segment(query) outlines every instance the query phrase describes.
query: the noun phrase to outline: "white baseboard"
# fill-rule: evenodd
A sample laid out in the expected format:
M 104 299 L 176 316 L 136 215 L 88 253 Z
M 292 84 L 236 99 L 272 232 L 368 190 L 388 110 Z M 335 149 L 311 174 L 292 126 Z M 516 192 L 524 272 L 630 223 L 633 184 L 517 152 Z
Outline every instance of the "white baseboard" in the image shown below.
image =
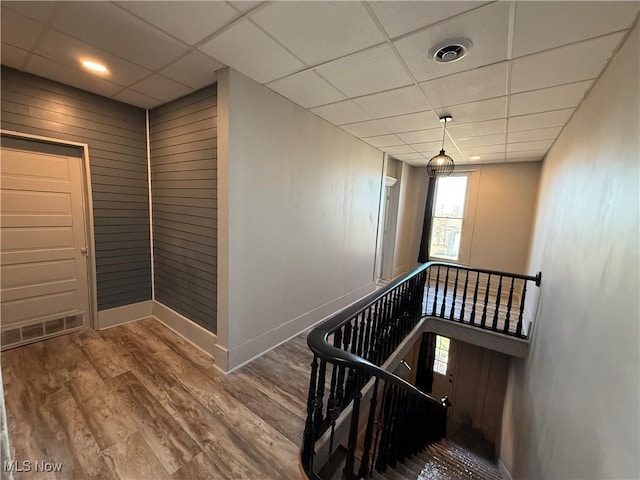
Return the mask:
M 100 330 L 135 321 L 150 317 L 153 315 L 153 301 L 151 300 L 141 302 L 99 311 L 98 314 L 98 324 L 96 329 Z
M 514 480 L 511 474 L 504 464 L 502 460 L 499 457 L 498 462 L 498 467 L 501 473 L 505 480 Z
M 217 339 L 216 334 L 212 333 L 181 314 L 159 302 L 154 300 L 153 303 L 153 316 L 162 323 L 198 348 L 206 354 L 215 358 L 215 364 L 223 370 L 223 366 L 218 364 L 218 357 L 215 352 L 220 348 L 216 345 Z
M 306 329 L 322 321 L 328 317 L 345 308 L 375 290 L 376 286 L 373 281 L 364 286 L 300 316 L 284 323 L 273 329 L 227 351 L 218 346 L 221 356 L 226 352 L 227 358 L 225 372 L 229 373 L 290 339 Z M 221 361 L 219 365 L 221 369 L 225 362 Z

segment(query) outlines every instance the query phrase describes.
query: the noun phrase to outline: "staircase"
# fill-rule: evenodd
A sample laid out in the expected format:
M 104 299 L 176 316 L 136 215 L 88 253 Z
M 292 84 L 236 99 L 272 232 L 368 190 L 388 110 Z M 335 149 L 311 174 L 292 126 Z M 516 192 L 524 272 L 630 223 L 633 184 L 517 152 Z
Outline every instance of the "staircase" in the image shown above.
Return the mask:
M 318 325 L 308 335 L 307 342 L 314 355 L 311 365 L 306 418 L 300 459 L 302 471 L 309 480 L 334 479 L 336 454 L 344 447 L 343 459 L 339 462 L 342 480 L 368 479 L 501 480 L 502 476 L 492 462 L 464 447 L 453 438 L 447 438 L 447 410 L 450 404 L 447 397 L 437 400 L 393 373 L 418 338 L 425 332 L 429 318 L 477 331 L 518 342 L 528 341 L 528 332 L 523 323 L 527 282 L 540 286 L 541 274 L 530 276 L 483 270 L 431 261 L 373 293 Z
M 495 464 L 447 439 L 443 439 L 428 446 L 424 451 L 402 463 L 398 463 L 394 468 L 390 468 L 383 474 L 376 472 L 370 478 L 374 480 L 502 480 L 503 478 Z

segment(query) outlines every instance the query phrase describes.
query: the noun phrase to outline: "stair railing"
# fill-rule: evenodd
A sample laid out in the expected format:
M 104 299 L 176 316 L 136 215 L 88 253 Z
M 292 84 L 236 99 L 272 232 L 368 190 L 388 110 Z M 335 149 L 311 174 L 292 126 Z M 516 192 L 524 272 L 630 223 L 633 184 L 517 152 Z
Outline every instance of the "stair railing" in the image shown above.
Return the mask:
M 423 307 L 423 315 L 435 317 L 523 339 L 528 338 L 528 331 L 524 321 L 525 305 L 528 283 L 534 283 L 538 288 L 541 283 L 541 271 L 534 276 L 515 274 L 483 269 L 479 269 L 453 264 L 433 262 L 428 269 L 427 282 Z
M 340 416 L 348 420 L 347 454 L 343 474 L 346 479 L 369 478 L 374 469 L 380 472 L 417 453 L 427 445 L 445 436 L 448 399 L 436 400 L 399 377 L 381 367 L 391 356 L 424 316 L 432 316 L 523 338 L 522 323 L 526 292 L 526 282 L 531 281 L 540 284 L 540 274 L 534 277 L 477 269 L 439 262 L 430 262 L 367 296 L 360 301 L 338 313 L 315 328 L 308 335 L 307 342 L 314 355 L 312 363 L 307 403 L 307 412 L 301 452 L 301 464 L 308 478 L 319 479 L 314 467 L 317 443 L 329 437 L 328 454 L 333 452 L 336 423 Z

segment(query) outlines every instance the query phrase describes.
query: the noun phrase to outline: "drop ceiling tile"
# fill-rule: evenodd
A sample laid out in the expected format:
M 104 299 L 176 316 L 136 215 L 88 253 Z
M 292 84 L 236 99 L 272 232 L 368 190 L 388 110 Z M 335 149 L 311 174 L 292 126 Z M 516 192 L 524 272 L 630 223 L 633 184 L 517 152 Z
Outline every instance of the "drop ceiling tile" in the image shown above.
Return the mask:
M 16 69 L 21 69 L 27 59 L 29 55 L 29 52 L 5 43 L 2 43 L 0 50 L 1 57 L 0 58 L 2 64 Z
M 369 121 L 361 122 L 344 125 L 340 127 L 358 138 L 383 135 L 391 133 L 391 130 L 385 126 L 383 120 L 371 120 Z
M 543 140 L 539 141 L 534 141 L 511 143 L 507 144 L 507 153 L 510 154 L 515 152 L 519 152 L 541 150 L 547 150 L 552 144 L 554 140 Z
M 513 53 L 514 57 L 532 53 L 602 35 L 619 30 L 629 28 L 638 12 L 639 6 L 638 2 L 598 1 L 588 2 L 543 2 L 531 1 L 516 3 Z
M 423 111 L 427 110 L 429 107 L 423 95 L 414 84 L 409 86 L 361 97 L 354 100 L 361 108 L 375 118 L 385 117 Z
M 319 74 L 348 96 L 353 97 L 360 96 L 404 86 L 411 84 L 412 80 L 394 53 L 390 46 L 385 44 L 324 64 L 316 69 Z
M 340 102 L 310 109 L 310 111 L 336 125 L 341 125 L 365 121 L 371 119 L 370 115 L 364 112 L 360 107 L 350 100 Z
M 157 70 L 187 52 L 187 47 L 114 4 L 107 2 L 61 2 L 59 8 L 54 12 L 50 24 L 57 29 L 118 56 L 142 67 L 152 70 Z
M 46 23 L 50 18 L 56 6 L 57 2 L 47 1 L 2 1 L 2 6 L 8 8 L 13 11 L 30 18 L 42 23 Z M 3 10 L 3 16 L 4 14 L 4 8 Z
M 251 18 L 261 27 L 285 46 L 309 66 L 317 65 L 383 42 L 384 38 L 369 14 L 360 2 L 274 2 L 251 14 Z
M 502 145 L 476 146 L 478 147 L 459 147 L 468 159 L 474 156 L 479 156 L 484 157 L 488 155 L 504 153 L 506 151 L 506 147 L 503 143 Z
M 413 113 L 409 114 L 389 117 L 380 120 L 384 126 L 394 133 L 398 133 L 428 129 L 441 128 L 441 125 L 437 116 L 433 111 L 425 111 L 423 112 Z
M 484 121 L 485 120 L 499 119 L 505 117 L 506 105 L 506 97 L 500 97 L 492 99 L 484 100 L 451 107 L 443 108 L 436 110 L 439 116 L 447 114 L 451 115 L 455 124 L 460 124 Z
M 447 125 L 447 129 L 454 138 L 458 138 L 485 135 L 491 135 L 505 132 L 506 128 L 506 119 L 503 118 L 499 119 L 472 123 L 468 123 L 460 125 L 455 121 Z
M 375 136 L 362 139 L 367 143 L 375 147 L 388 147 L 393 146 L 404 145 L 404 143 L 398 136 L 394 135 L 382 135 L 378 136 Z
M 104 96 L 111 97 L 123 87 L 106 80 L 74 68 L 60 64 L 46 58 L 36 55 L 32 55 L 28 61 L 25 70 L 26 72 L 53 80 L 74 87 Z
M 155 74 L 139 82 L 132 85 L 131 89 L 143 94 L 159 99 L 165 102 L 167 102 L 191 93 L 194 90 L 167 78 L 157 74 Z
M 508 132 L 513 132 L 551 127 L 561 127 L 566 123 L 575 109 L 570 107 L 569 109 L 565 109 L 527 115 L 517 116 L 513 116 L 509 118 L 508 128 Z
M 589 80 L 560 86 L 511 95 L 509 103 L 509 116 L 516 116 L 570 108 L 575 107 L 581 102 L 587 90 L 592 84 L 594 80 Z
M 162 75 L 188 86 L 194 89 L 198 89 L 216 82 L 216 71 L 224 67 L 224 65 L 212 58 L 198 51 L 193 51 L 186 56 L 160 71 Z
M 420 163 L 424 163 L 425 167 L 426 165 L 426 161 L 425 157 L 418 153 L 407 153 L 405 154 L 395 154 L 391 155 L 392 157 L 402 161 L 420 161 Z
M 507 54 L 509 15 L 509 4 L 505 2 L 495 2 L 438 24 L 394 42 L 396 47 L 416 79 L 420 82 L 506 60 Z M 445 64 L 436 62 L 428 58 L 428 53 L 431 48 L 442 41 L 460 37 L 467 38 L 474 43 L 467 56 L 457 61 Z
M 4 42 L 24 50 L 29 50 L 34 47 L 45 29 L 44 25 L 21 15 L 17 14 L 3 6 L 1 10 L 0 19 L 1 23 L 0 33 L 3 44 Z
M 521 158 L 508 157 L 506 161 L 508 163 L 517 163 L 534 162 L 538 162 L 542 161 L 546 152 L 545 152 L 541 154 L 537 154 L 534 156 L 529 156 Z
M 463 72 L 421 83 L 421 87 L 434 108 L 456 105 L 506 95 L 507 91 L 507 62 L 500 63 Z
M 266 2 L 261 1 L 256 1 L 241 0 L 237 1 L 229 1 L 230 4 L 239 11 L 243 13 L 247 12 L 251 10 Z
M 514 132 L 508 133 L 508 142 L 510 143 L 534 141 L 543 140 L 555 139 L 561 131 L 562 127 L 553 127 L 551 128 L 547 128 Z
M 481 136 L 471 137 L 465 137 L 459 138 L 454 136 L 454 140 L 461 149 L 483 146 L 498 145 L 503 145 L 506 141 L 506 134 L 498 134 Z
M 433 142 L 413 143 L 412 142 L 411 146 L 416 152 L 422 153 L 428 158 L 438 154 L 442 147 L 442 141 L 431 141 Z M 444 145 L 445 152 L 457 152 L 456 146 L 447 138 Z
M 303 68 L 303 64 L 257 27 L 245 19 L 239 22 L 199 47 L 205 53 L 215 58 L 226 65 L 230 66 L 262 84 L 278 78 L 283 77 Z
M 190 45 L 194 45 L 223 27 L 240 15 L 236 9 L 224 2 L 198 1 L 189 3 L 187 7 L 183 1 L 124 1 L 117 4 L 167 33 L 181 40 Z
M 500 163 L 504 162 L 506 157 L 505 153 L 488 153 L 490 154 L 477 155 L 481 157 L 478 159 L 472 159 L 471 157 L 467 157 L 470 164 L 481 164 L 496 163 Z
M 280 79 L 268 84 L 267 86 L 285 97 L 306 108 L 318 106 L 336 102 L 347 98 L 312 70 L 308 70 Z
M 126 89 L 111 98 L 128 104 L 147 109 L 151 109 L 164 103 L 163 101 L 153 98 L 135 91 L 128 89 Z
M 382 148 L 383 151 L 392 155 L 409 154 L 416 153 L 414 149 L 407 145 L 401 145 L 399 146 L 390 146 Z
M 49 30 L 37 47 L 34 52 L 58 63 L 65 64 L 73 68 L 80 68 L 81 60 L 89 60 L 104 64 L 109 69 L 109 73 L 101 77 L 119 85 L 128 86 L 148 76 L 152 72 L 79 40 L 54 30 Z
M 458 1 L 438 1 L 422 2 L 376 1 L 369 4 L 387 33 L 391 38 L 428 26 L 477 7 L 488 2 Z
M 533 161 L 542 159 L 547 152 L 548 148 L 544 149 L 534 150 L 511 152 L 507 153 L 507 161 Z
M 442 139 L 443 131 L 443 127 L 439 128 L 415 131 L 403 133 L 399 133 L 398 136 L 407 143 L 417 143 L 430 142 L 437 141 Z
M 617 33 L 548 51 L 517 59 L 512 62 L 511 84 L 510 93 L 515 93 L 596 78 L 605 66 L 609 58 L 624 37 L 624 33 Z

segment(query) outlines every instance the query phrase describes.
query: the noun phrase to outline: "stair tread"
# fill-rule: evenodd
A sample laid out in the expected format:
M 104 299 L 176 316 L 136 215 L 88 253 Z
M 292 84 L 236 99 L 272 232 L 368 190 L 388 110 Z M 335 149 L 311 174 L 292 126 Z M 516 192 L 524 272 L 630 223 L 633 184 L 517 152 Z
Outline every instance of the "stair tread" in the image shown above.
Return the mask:
M 409 458 L 405 459 L 404 463 L 398 462 L 395 468 L 387 467 L 384 474 L 374 471 L 370 478 L 374 480 L 504 480 L 497 466 L 488 460 L 446 438 L 427 446 L 424 450 Z

